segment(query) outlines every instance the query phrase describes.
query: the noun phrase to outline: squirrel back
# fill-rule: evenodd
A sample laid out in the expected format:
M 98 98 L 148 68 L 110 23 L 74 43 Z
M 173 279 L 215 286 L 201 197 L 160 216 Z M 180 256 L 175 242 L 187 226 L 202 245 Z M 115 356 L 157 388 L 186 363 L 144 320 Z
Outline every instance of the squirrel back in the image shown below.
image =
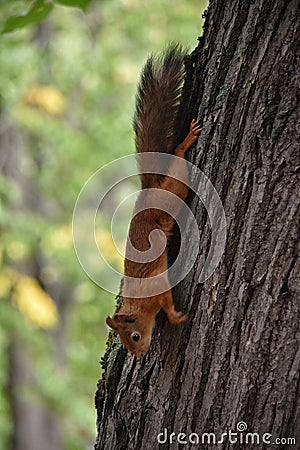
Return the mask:
M 179 109 L 183 83 L 185 73 L 184 62 L 187 52 L 182 46 L 176 43 L 171 43 L 161 55 L 151 55 L 146 62 L 143 68 L 138 86 L 136 98 L 136 108 L 133 123 L 135 134 L 136 153 L 153 152 L 173 153 L 176 146 L 176 132 L 175 128 Z M 153 158 L 152 164 L 151 168 L 140 165 L 142 188 L 148 188 L 154 185 L 162 177 L 159 175 L 147 174 L 147 169 L 159 173 L 158 169 L 162 169 L 162 163 L 159 159 L 159 154 L 157 158 Z

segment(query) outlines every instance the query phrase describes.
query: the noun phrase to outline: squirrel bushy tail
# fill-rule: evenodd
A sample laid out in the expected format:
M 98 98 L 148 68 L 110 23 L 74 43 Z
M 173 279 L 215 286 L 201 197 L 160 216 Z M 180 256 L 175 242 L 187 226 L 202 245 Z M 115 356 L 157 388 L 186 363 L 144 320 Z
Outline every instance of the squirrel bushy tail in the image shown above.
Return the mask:
M 175 43 L 171 43 L 161 55 L 151 55 L 148 59 L 142 71 L 141 77 L 137 92 L 136 101 L 136 108 L 133 125 L 136 137 L 136 149 L 138 153 L 145 152 L 158 152 L 171 153 L 174 149 L 174 127 L 179 107 L 182 87 L 185 73 L 184 66 L 184 60 L 187 54 L 180 44 Z

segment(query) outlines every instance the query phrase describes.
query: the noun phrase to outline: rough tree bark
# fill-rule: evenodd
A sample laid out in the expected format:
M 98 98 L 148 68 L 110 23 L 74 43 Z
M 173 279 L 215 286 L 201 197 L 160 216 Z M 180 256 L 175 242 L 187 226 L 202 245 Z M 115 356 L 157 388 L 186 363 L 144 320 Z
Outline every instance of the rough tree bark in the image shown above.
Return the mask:
M 197 104 L 204 131 L 190 158 L 210 178 L 219 194 L 225 209 L 228 233 L 224 256 L 212 277 L 203 284 L 198 283 L 196 275 L 202 266 L 210 244 L 210 230 L 207 216 L 198 198 L 191 198 L 190 206 L 197 218 L 201 235 L 201 253 L 193 270 L 173 292 L 178 308 L 185 307 L 190 319 L 181 329 L 170 325 L 162 312 L 158 317 L 150 353 L 139 362 L 118 345 L 106 355 L 107 365 L 96 395 L 98 433 L 95 450 L 103 449 L 214 448 L 230 449 L 300 448 L 299 353 L 299 300 L 300 280 L 297 247 L 299 240 L 299 195 L 297 183 L 299 128 L 297 123 L 299 54 L 298 49 L 300 9 L 298 0 L 212 0 L 206 15 L 204 34 L 192 56 L 187 82 L 190 90 L 191 109 Z M 180 436 L 179 440 L 188 440 L 193 431 L 201 437 L 203 433 L 215 433 L 217 439 L 230 430 L 237 431 L 237 422 L 245 422 L 248 431 L 260 434 L 260 442 L 231 444 L 228 438 L 222 443 L 213 445 L 213 436 L 205 437 L 203 445 L 178 444 L 178 432 L 186 433 L 187 437 Z M 168 429 L 167 442 L 159 444 L 156 436 Z M 287 441 L 276 442 L 277 438 L 295 437 L 297 444 L 287 445 Z M 261 442 L 265 432 L 273 435 L 264 437 L 275 445 Z

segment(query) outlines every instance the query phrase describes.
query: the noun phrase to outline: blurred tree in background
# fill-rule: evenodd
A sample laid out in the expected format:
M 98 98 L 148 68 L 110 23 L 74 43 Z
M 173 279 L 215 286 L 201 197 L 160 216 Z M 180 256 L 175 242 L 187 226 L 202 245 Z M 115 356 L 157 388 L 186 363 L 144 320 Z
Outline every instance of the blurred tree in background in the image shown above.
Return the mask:
M 199 15 L 199 1 L 121 0 L 91 1 L 86 0 L 30 1 L 5 0 L 0 3 L 2 34 L 0 40 L 0 238 L 0 448 L 18 450 L 82 449 L 91 447 L 95 437 L 95 416 L 93 397 L 100 371 L 98 362 L 104 350 L 107 333 L 105 317 L 114 311 L 114 298 L 89 280 L 78 263 L 72 244 L 72 212 L 78 194 L 85 181 L 100 167 L 116 158 L 133 152 L 132 118 L 136 85 L 142 63 L 149 52 L 161 50 L 169 40 L 179 40 L 192 49 L 201 31 L 202 19 Z M 107 248 L 107 254 L 111 255 L 112 243 L 108 228 L 101 230 L 101 239 Z M 110 263 L 120 269 L 123 261 L 113 256 Z

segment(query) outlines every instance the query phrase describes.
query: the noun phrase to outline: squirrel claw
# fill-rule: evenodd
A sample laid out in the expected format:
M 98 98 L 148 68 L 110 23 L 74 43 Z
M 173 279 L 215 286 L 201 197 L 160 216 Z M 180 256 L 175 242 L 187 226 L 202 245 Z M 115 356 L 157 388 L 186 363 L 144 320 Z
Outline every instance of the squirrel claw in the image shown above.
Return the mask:
M 197 120 L 193 119 L 190 125 L 190 132 L 195 136 L 199 136 L 202 130 L 202 126 L 201 128 L 199 120 Z

